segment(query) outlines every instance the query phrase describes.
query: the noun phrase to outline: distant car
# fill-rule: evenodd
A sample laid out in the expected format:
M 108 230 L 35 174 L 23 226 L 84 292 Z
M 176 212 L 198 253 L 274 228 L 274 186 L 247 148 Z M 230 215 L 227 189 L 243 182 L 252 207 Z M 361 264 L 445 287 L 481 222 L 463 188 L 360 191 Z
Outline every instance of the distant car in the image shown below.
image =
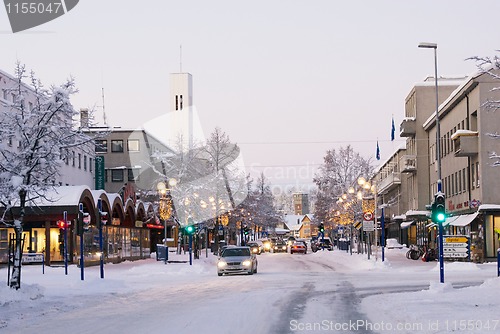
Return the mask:
M 287 245 L 292 245 L 296 240 L 296 238 L 292 236 L 288 237 L 287 241 Z
M 295 241 L 290 247 L 290 254 L 299 253 L 307 254 L 307 247 L 305 243 L 301 241 Z
M 246 273 L 252 275 L 257 272 L 258 261 L 257 260 L 256 255 L 251 253 L 250 247 L 244 246 L 238 247 L 229 247 L 224 250 L 218 259 L 217 264 L 217 270 L 218 276 L 222 276 L 224 274 L 242 273 Z
M 272 245 L 271 240 L 267 239 L 266 239 L 262 240 L 262 242 L 264 247 L 264 251 L 266 252 L 270 252 L 272 248 Z
M 277 240 L 273 247 L 273 251 L 274 253 L 281 252 L 287 252 L 287 244 L 283 241 L 279 240 L 278 242 Z
M 252 254 L 256 254 L 260 255 L 262 251 L 262 250 L 258 243 L 254 242 L 249 242 L 248 241 L 247 246 L 250 247 L 251 251 Z

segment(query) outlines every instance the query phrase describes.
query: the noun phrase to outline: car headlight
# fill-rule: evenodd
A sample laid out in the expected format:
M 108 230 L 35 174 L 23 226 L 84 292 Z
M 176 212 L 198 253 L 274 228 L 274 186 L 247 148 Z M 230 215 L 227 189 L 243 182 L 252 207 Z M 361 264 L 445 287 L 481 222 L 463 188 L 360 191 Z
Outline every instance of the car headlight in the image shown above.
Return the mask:
M 286 250 L 286 246 L 283 246 L 282 249 L 285 250 Z
M 217 265 L 219 268 L 222 268 L 228 265 L 227 264 L 225 261 L 219 261 Z
M 258 251 L 258 249 L 256 248 L 254 248 L 252 249 L 253 253 L 257 253 Z
M 251 265 L 252 263 L 252 261 L 248 260 L 246 260 L 242 262 L 243 266 L 246 266 L 247 267 Z

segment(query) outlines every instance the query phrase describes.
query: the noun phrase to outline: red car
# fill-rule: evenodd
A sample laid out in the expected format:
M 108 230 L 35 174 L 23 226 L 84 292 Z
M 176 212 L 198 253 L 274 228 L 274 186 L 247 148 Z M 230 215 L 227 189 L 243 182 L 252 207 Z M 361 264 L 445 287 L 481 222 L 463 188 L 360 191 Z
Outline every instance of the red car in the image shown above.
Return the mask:
M 306 254 L 307 252 L 307 248 L 305 244 L 306 243 L 295 241 L 290 247 L 290 252 L 291 254 L 298 253 Z

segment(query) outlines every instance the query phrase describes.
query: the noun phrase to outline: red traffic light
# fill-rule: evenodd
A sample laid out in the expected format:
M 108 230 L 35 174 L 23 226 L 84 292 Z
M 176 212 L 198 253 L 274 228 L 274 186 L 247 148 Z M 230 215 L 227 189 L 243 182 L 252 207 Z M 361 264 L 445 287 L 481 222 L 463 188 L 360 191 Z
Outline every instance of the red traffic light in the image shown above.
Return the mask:
M 56 221 L 58 222 L 56 223 L 59 228 L 62 229 L 66 229 L 67 227 L 67 223 L 63 220 L 58 220 L 60 221 Z

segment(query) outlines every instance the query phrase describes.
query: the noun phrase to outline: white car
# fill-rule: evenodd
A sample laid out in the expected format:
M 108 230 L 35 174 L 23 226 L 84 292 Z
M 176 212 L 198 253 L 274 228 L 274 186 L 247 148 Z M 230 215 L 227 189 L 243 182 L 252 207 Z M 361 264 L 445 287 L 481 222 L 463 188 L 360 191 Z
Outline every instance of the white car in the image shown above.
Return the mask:
M 243 273 L 247 273 L 248 275 L 252 275 L 257 272 L 257 266 L 258 264 L 256 255 L 251 253 L 250 247 L 242 246 L 244 247 L 229 247 L 224 250 L 218 259 L 217 264 L 217 270 L 218 276 L 222 276 L 224 274 Z

